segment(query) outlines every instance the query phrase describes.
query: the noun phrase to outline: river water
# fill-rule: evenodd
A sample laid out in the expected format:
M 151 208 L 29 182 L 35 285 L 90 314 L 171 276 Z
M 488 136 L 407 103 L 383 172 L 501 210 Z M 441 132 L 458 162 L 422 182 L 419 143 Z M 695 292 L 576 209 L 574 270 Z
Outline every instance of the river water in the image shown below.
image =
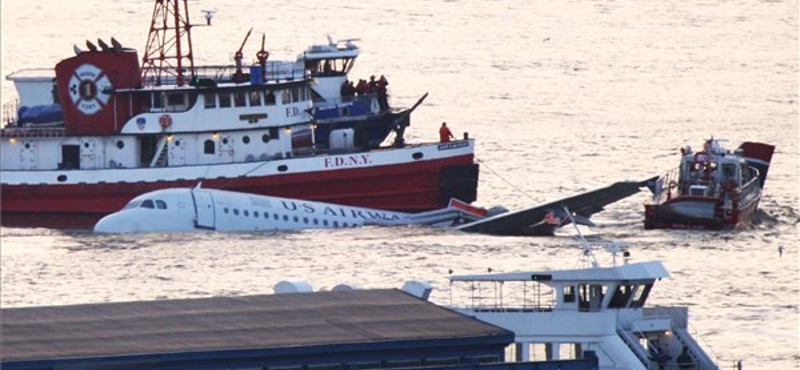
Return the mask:
M 741 358 L 746 369 L 799 369 L 798 328 L 800 289 L 798 249 L 798 38 L 797 1 L 667 0 L 649 3 L 626 0 L 568 0 L 557 2 L 452 0 L 227 2 L 219 0 L 195 0 L 191 16 L 202 23 L 201 9 L 217 9 L 212 28 L 194 28 L 193 38 L 197 63 L 229 63 L 248 29 L 265 34 L 272 59 L 294 59 L 308 44 L 324 41 L 326 33 L 338 38 L 359 38 L 363 51 L 352 76 L 387 75 L 393 105 L 411 105 L 424 92 L 431 95 L 414 115 L 408 141 L 435 140 L 439 124 L 445 120 L 454 132 L 468 131 L 477 141 L 477 156 L 482 164 L 478 203 L 483 206 L 501 204 L 513 210 L 628 179 L 642 180 L 676 166 L 681 145 L 698 146 L 712 134 L 730 149 L 747 140 L 777 145 L 760 209 L 753 226 L 734 232 L 645 231 L 642 226 L 645 192 L 608 207 L 586 233 L 628 244 L 635 260 L 661 259 L 673 275 L 655 286 L 650 303 L 689 305 L 692 326 L 726 368 Z M 433 281 L 435 301 L 447 303 L 447 270 L 463 273 L 573 267 L 580 254 L 571 230 L 561 230 L 555 238 L 489 237 L 421 227 L 399 227 L 282 233 L 99 235 L 39 229 L 2 229 L 2 307 L 269 293 L 280 279 L 302 279 L 321 289 L 346 281 L 365 287 L 398 287 L 411 278 Z M 29 67 L 49 67 L 72 54 L 72 45 L 112 36 L 142 52 L 153 1 L 49 2 L 11 0 L 2 2 L 2 74 Z M 245 60 L 253 60 L 259 37 L 254 37 L 245 48 Z M 2 81 L 3 103 L 13 98 L 13 86 Z

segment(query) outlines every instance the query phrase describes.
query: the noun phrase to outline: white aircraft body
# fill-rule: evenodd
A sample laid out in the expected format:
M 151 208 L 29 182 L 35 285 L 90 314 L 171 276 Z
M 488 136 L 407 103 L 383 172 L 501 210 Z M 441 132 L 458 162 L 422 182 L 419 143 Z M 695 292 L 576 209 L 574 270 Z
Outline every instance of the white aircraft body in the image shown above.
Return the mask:
M 153 191 L 134 198 L 121 210 L 103 218 L 94 227 L 94 232 L 107 233 L 163 232 L 182 232 L 202 230 L 233 231 L 320 229 L 346 228 L 370 225 L 389 226 L 410 224 L 451 225 L 457 221 L 473 221 L 487 217 L 485 211 L 453 198 L 447 208 L 414 214 L 340 205 L 335 204 L 259 195 L 204 188 L 198 187 L 192 188 L 175 188 Z

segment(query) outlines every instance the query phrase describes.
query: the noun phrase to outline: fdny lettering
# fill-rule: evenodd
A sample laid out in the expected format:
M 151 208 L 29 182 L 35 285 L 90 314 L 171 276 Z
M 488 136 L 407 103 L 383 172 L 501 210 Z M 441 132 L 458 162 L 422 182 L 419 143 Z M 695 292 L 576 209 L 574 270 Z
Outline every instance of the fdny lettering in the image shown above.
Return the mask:
M 347 218 L 353 218 L 365 220 L 381 220 L 390 221 L 399 220 L 400 216 L 394 213 L 377 210 L 366 210 L 332 206 L 330 205 L 316 205 L 300 201 L 282 200 L 281 205 L 286 211 L 301 212 L 314 215 L 319 214 L 329 216 Z
M 370 156 L 366 154 L 362 154 L 360 155 L 343 156 L 335 157 L 329 157 L 324 159 L 324 167 L 328 168 L 359 167 L 360 166 L 372 164 L 372 160 Z
M 296 107 L 290 107 L 285 109 L 286 111 L 286 117 L 295 117 L 300 115 L 300 110 Z

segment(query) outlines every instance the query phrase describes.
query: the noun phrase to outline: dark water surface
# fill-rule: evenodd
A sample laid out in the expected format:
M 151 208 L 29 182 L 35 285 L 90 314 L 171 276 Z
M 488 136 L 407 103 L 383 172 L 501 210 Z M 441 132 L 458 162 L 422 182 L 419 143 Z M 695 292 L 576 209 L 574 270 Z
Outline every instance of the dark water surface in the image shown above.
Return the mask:
M 730 232 L 643 231 L 643 193 L 616 204 L 594 218 L 599 226 L 585 232 L 630 245 L 635 260 L 662 259 L 673 276 L 655 287 L 651 303 L 690 305 L 691 324 L 725 367 L 740 358 L 747 369 L 798 369 L 798 303 L 800 296 L 798 249 L 798 40 L 797 1 L 583 1 L 543 2 L 521 1 L 250 1 L 192 0 L 192 16 L 202 22 L 200 9 L 218 9 L 213 27 L 193 30 L 197 63 L 228 63 L 251 25 L 256 35 L 265 31 L 272 59 L 294 59 L 308 44 L 322 42 L 327 32 L 338 38 L 359 37 L 364 51 L 352 76 L 387 75 L 394 105 L 409 105 L 427 91 L 432 95 L 414 115 L 409 141 L 435 140 L 439 123 L 446 120 L 454 132 L 467 131 L 478 140 L 477 155 L 483 164 L 478 205 L 502 204 L 513 210 L 622 180 L 647 178 L 677 165 L 679 146 L 697 146 L 710 135 L 727 139 L 723 144 L 732 149 L 743 141 L 761 141 L 777 145 L 761 209 L 752 228 Z M 346 281 L 365 287 L 398 287 L 411 278 L 431 280 L 439 290 L 432 299 L 447 303 L 447 269 L 460 273 L 574 267 L 579 254 L 569 229 L 552 238 L 500 238 L 418 227 L 398 227 L 288 233 L 97 235 L 36 229 L 2 229 L 2 303 L 3 307 L 269 293 L 279 279 L 302 279 L 321 289 Z M 49 67 L 72 54 L 72 44 L 111 36 L 142 51 L 152 8 L 152 1 L 48 2 L 2 1 L 2 74 L 29 67 Z M 13 85 L 2 81 L 3 103 L 13 97 Z M 259 43 L 252 40 L 245 50 L 245 60 L 252 60 Z

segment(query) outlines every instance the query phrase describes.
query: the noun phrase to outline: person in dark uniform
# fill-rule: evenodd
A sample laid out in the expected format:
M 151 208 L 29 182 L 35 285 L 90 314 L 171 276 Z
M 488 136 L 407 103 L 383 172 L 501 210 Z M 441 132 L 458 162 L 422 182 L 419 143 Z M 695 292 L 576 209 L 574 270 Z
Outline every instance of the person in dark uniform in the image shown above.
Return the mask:
M 696 369 L 695 365 L 694 360 L 688 352 L 687 346 L 683 346 L 682 351 L 676 359 L 677 364 L 679 369 L 684 370 L 692 370 Z
M 449 129 L 446 124 L 446 122 L 443 122 L 440 128 L 439 132 L 440 138 L 440 142 L 445 143 L 450 141 L 450 139 L 454 138 L 454 137 Z

